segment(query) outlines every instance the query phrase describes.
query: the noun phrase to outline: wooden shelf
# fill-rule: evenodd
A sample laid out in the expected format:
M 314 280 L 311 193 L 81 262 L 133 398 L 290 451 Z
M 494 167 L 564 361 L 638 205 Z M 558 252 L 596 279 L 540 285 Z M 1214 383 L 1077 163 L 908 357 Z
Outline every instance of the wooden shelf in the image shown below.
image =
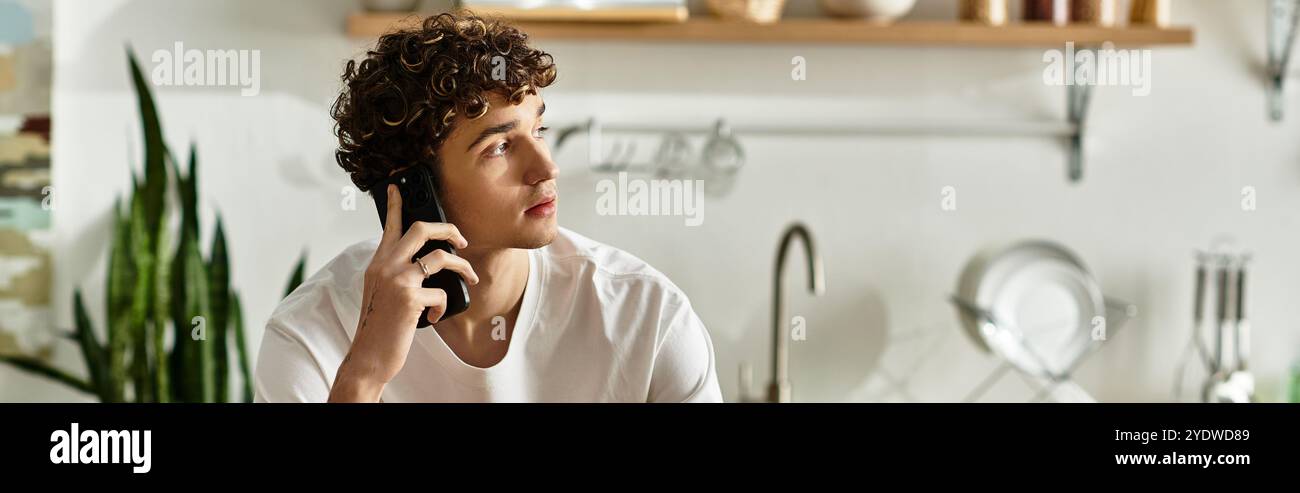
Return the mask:
M 1080 25 L 1057 26 L 1046 23 L 1015 23 L 1004 26 L 992 26 L 952 21 L 924 21 L 887 24 L 820 18 L 791 18 L 772 25 L 759 25 L 702 18 L 679 23 L 581 22 L 554 22 L 520 21 L 515 23 L 532 38 L 542 40 L 612 41 L 697 43 L 784 44 L 810 43 L 864 46 L 871 45 L 1056 48 L 1072 42 L 1081 47 L 1095 47 L 1109 42 L 1118 47 L 1158 46 L 1187 46 L 1193 44 L 1194 32 L 1191 27 L 1103 27 Z M 1083 172 L 1083 130 L 1093 86 L 1088 84 L 1071 84 L 1066 86 L 1068 104 L 1066 121 L 1060 126 L 1048 130 L 1053 135 L 1061 135 L 1069 139 L 1068 177 L 1073 183 L 1081 180 Z M 350 15 L 347 20 L 347 35 L 359 38 L 374 38 L 395 29 L 416 25 L 424 18 L 418 14 L 361 14 Z
M 1191 45 L 1195 34 L 1190 27 L 1153 28 L 1145 27 L 1103 27 L 1076 25 L 1060 27 L 1044 23 L 1016 23 L 1003 26 L 989 26 L 970 23 L 929 21 L 923 22 L 902 22 L 888 25 L 859 21 L 813 18 L 784 20 L 771 26 L 720 21 L 706 18 L 675 23 L 517 22 L 518 26 L 534 39 L 690 42 L 857 44 L 932 45 L 1030 47 L 1058 47 L 1070 42 L 1082 45 L 1096 45 L 1109 41 L 1118 46 Z M 349 16 L 346 29 L 349 36 L 361 38 L 375 37 L 396 28 L 414 25 L 422 18 L 418 15 L 357 13 Z

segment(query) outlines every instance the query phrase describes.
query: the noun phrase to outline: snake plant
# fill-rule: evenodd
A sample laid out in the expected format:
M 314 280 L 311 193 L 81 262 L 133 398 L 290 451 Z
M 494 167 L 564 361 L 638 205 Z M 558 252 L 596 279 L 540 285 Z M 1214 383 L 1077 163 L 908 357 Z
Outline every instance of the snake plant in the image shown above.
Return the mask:
M 197 152 L 191 144 L 186 168 L 182 170 L 165 144 L 153 96 L 134 56 L 128 49 L 127 57 L 140 112 L 144 141 L 143 177 L 133 172 L 129 198 L 114 202 L 113 225 L 106 280 L 106 337 L 101 341 L 85 308 L 79 287 L 73 295 L 74 330 L 66 335 L 79 345 L 89 377 L 79 378 L 37 359 L 20 356 L 0 356 L 1 360 L 19 369 L 44 376 L 97 397 L 104 402 L 252 402 L 251 376 L 239 297 L 229 283 L 230 268 L 222 219 L 218 213 L 207 259 L 200 253 L 201 229 L 197 207 Z M 302 281 L 306 254 L 302 254 L 292 274 L 286 295 Z M 241 389 L 230 389 L 230 375 L 237 370 L 241 377 Z M 179 210 L 179 229 L 173 232 L 169 215 Z

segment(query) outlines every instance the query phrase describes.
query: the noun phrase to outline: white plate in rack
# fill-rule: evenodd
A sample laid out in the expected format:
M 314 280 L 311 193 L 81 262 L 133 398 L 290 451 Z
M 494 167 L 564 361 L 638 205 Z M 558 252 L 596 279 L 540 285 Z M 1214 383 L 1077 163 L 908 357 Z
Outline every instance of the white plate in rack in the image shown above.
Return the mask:
M 980 347 L 999 356 L 1023 372 L 1046 378 L 1062 375 L 1089 348 L 1095 318 L 1105 314 L 1104 298 L 1097 283 L 1077 256 L 1062 246 L 1048 241 L 1025 241 L 1003 248 L 983 252 L 969 262 L 959 282 L 958 297 L 989 313 L 995 323 L 987 324 L 971 313 L 959 309 L 960 317 L 968 332 Z

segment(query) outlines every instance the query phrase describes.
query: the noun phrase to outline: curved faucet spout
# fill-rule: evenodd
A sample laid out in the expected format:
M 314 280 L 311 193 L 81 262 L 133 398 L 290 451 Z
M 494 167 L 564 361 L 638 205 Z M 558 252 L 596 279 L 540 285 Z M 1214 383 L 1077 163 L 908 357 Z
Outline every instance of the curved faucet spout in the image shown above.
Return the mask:
M 822 260 L 818 253 L 812 236 L 807 227 L 801 223 L 794 223 L 787 227 L 780 241 L 775 263 L 773 290 L 772 317 L 773 350 L 772 357 L 773 379 L 769 386 L 767 398 L 768 402 L 790 402 L 792 393 L 789 377 L 789 341 L 788 330 L 783 330 L 783 304 L 782 289 L 784 277 L 783 269 L 790 245 L 796 237 L 801 239 L 804 246 L 808 272 L 809 291 L 815 295 L 821 295 L 824 291 L 824 273 Z

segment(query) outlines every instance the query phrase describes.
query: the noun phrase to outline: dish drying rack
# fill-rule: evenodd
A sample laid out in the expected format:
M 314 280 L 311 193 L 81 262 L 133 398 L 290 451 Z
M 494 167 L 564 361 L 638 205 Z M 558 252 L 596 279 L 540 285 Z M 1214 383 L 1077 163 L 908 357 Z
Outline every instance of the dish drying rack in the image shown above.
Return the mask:
M 1010 362 L 1004 359 L 962 399 L 964 403 L 975 402 L 981 397 L 1010 370 L 1015 370 L 1023 375 L 1026 381 L 1037 388 L 1033 396 L 1028 402 L 1041 402 L 1050 395 L 1058 402 L 1096 402 L 1094 398 L 1073 380 L 1073 375 L 1085 360 L 1094 353 L 1126 323 L 1137 314 L 1136 305 L 1105 296 L 1106 322 L 1103 339 L 1089 338 L 1088 344 L 1066 365 L 1063 371 L 1052 372 L 1047 365 L 1043 364 L 1048 374 L 1047 378 L 1022 371 Z M 986 324 L 996 324 L 989 310 L 974 305 L 953 295 L 950 300 L 960 309 L 976 317 Z M 1017 339 L 1020 343 L 1020 347 L 1041 363 L 1047 361 L 1033 347 L 1021 339 Z

